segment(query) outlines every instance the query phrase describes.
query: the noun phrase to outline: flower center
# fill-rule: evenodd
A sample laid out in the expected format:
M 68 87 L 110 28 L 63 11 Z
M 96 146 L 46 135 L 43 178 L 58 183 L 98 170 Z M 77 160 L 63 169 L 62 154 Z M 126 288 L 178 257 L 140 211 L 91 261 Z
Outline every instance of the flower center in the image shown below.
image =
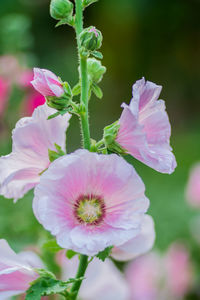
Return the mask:
M 99 224 L 102 220 L 105 214 L 105 206 L 104 201 L 100 197 L 94 196 L 82 196 L 80 197 L 79 197 L 75 204 L 75 208 L 74 212 L 76 217 L 80 223 L 83 223 L 91 225 L 95 225 Z

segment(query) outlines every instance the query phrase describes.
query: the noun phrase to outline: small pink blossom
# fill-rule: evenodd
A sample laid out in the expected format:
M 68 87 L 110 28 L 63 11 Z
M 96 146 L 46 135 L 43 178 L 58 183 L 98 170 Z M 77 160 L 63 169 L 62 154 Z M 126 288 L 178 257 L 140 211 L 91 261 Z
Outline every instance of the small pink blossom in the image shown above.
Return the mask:
M 10 88 L 9 84 L 5 79 L 1 78 L 0 79 L 0 117 L 3 114 L 6 107 L 9 96 Z
M 8 198 L 13 198 L 16 200 L 24 196 L 25 193 L 37 185 L 40 180 L 40 175 L 50 164 L 48 153 L 48 149 L 55 150 L 55 143 L 59 145 L 64 151 L 65 147 L 65 131 L 68 126 L 68 122 L 70 118 L 69 114 L 62 115 L 50 120 L 47 120 L 47 117 L 56 111 L 45 104 L 36 109 L 31 117 L 22 118 L 17 123 L 12 135 L 13 145 L 11 154 L 4 156 L 0 158 L 0 194 Z
M 48 70 L 36 68 L 34 68 L 34 80 L 32 81 L 31 82 L 34 88 L 45 97 L 49 96 L 53 96 L 60 97 L 64 94 L 64 90 L 61 83 L 58 78 L 55 74 Z
M 165 110 L 165 104 L 163 100 L 157 100 L 161 91 L 161 86 L 159 86 L 142 78 L 133 85 L 133 97 L 129 105 L 122 103 L 123 111 L 119 121 L 120 126 L 116 140 L 128 153 L 152 168 L 162 173 L 172 173 L 176 166 L 176 161 L 169 143 L 171 133 L 171 129 L 168 116 Z
M 35 196 L 33 202 L 34 213 L 41 224 L 55 236 L 59 245 L 64 248 L 73 250 L 86 255 L 94 255 L 111 245 L 120 246 L 138 234 L 144 213 L 148 210 L 149 201 L 144 194 L 145 187 L 142 181 L 132 166 L 115 154 L 111 155 L 107 155 L 92 153 L 86 150 L 79 150 L 71 154 L 63 156 L 52 163 L 47 171 L 41 176 L 40 183 L 35 190 Z
M 37 273 L 34 270 L 34 268 L 42 268 L 44 267 L 41 261 L 38 256 L 34 253 L 29 251 L 17 254 L 11 249 L 6 240 L 1 239 L 0 242 L 0 299 L 7 299 L 10 297 L 24 293 L 29 288 L 29 284 L 38 277 Z
M 194 207 L 200 208 L 200 163 L 197 163 L 191 170 L 187 187 L 186 192 L 186 196 L 189 203 Z
M 79 292 L 80 299 L 94 300 L 125 300 L 129 299 L 130 295 L 129 287 L 126 281 L 124 276 L 114 265 L 108 258 L 104 263 L 95 257 L 90 264 L 89 264 L 85 274 L 84 279 Z M 69 260 L 66 257 L 64 252 L 60 261 L 60 265 L 62 269 L 62 279 L 67 280 L 68 278 L 72 278 L 76 275 L 76 271 L 78 267 L 79 262 L 78 255 Z
M 151 216 L 147 215 L 144 215 L 141 226 L 141 229 L 138 234 L 134 238 L 122 245 L 118 247 L 114 247 L 112 251 L 112 257 L 117 260 L 122 261 L 130 260 L 137 257 L 138 256 L 147 252 L 152 249 L 155 239 L 155 235 L 154 222 Z

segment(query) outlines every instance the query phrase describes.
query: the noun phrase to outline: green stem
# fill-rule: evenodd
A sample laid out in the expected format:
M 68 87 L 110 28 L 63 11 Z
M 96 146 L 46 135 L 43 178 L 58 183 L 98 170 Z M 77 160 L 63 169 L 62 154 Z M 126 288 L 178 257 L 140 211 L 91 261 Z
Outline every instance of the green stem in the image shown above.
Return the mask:
M 75 1 L 76 7 L 76 14 L 75 27 L 77 39 L 79 56 L 80 66 L 80 71 L 81 91 L 81 97 L 80 102 L 83 108 L 84 108 L 80 115 L 81 124 L 81 128 L 83 137 L 83 142 L 84 148 L 88 149 L 89 151 L 90 147 L 90 133 L 89 126 L 88 105 L 88 96 L 89 86 L 87 68 L 87 58 L 85 57 L 81 57 L 80 52 L 80 47 L 79 34 L 82 32 L 83 28 L 83 17 L 82 2 L 81 0 L 77 0 Z
M 90 132 L 89 128 L 88 107 L 88 94 L 89 88 L 87 68 L 87 58 L 83 57 L 81 57 L 80 52 L 80 43 L 79 36 L 83 29 L 83 17 L 82 0 L 75 0 L 76 10 L 75 28 L 76 32 L 78 47 L 79 58 L 80 64 L 80 70 L 81 92 L 81 96 L 80 103 L 82 107 L 83 108 L 81 114 L 80 112 L 81 127 L 83 139 L 84 148 L 88 149 L 89 151 L 90 147 Z M 86 270 L 88 265 L 88 256 L 84 255 L 80 255 L 80 260 L 78 270 L 76 276 L 77 279 L 84 276 Z M 83 280 L 80 280 L 73 283 L 71 290 L 71 300 L 76 300 L 82 281 Z
M 80 255 L 80 261 L 78 269 L 76 276 L 77 279 L 84 276 L 86 270 L 88 265 L 88 256 L 84 255 Z M 73 287 L 72 285 L 71 292 L 72 294 L 70 299 L 72 300 L 76 300 L 78 294 L 82 281 L 81 279 L 80 281 L 78 281 L 74 282 Z

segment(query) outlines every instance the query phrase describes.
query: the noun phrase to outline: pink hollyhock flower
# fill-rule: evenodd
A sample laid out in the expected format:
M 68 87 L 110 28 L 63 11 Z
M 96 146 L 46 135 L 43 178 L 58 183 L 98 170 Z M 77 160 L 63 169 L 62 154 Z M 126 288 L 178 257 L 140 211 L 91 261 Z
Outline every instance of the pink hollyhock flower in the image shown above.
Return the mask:
M 55 74 L 48 70 L 36 68 L 34 68 L 34 80 L 32 81 L 31 82 L 34 88 L 45 97 L 49 96 L 53 96 L 60 97 L 64 94 L 64 90 L 58 78 Z
M 147 252 L 152 249 L 155 239 L 155 234 L 154 223 L 152 217 L 148 215 L 144 215 L 141 226 L 141 229 L 138 234 L 134 238 L 122 245 L 118 247 L 114 247 L 112 251 L 112 257 L 117 260 L 122 261 L 130 260 L 137 257 L 138 256 Z
M 33 202 L 34 213 L 41 224 L 55 236 L 59 245 L 64 248 L 73 250 L 83 254 L 94 255 L 112 245 L 119 246 L 137 235 L 142 221 L 143 215 L 149 207 L 149 201 L 144 194 L 145 187 L 142 181 L 132 166 L 115 154 L 107 155 L 92 153 L 86 150 L 79 150 L 71 154 L 63 156 L 52 163 L 49 168 L 41 177 L 40 183 L 35 190 L 35 196 Z
M 124 109 L 118 123 L 120 126 L 116 139 L 117 143 L 125 149 L 130 154 L 152 168 L 162 173 L 172 173 L 176 166 L 176 161 L 169 143 L 171 133 L 171 129 L 168 116 L 165 110 L 165 104 L 163 100 L 157 100 L 161 91 L 161 86 L 159 86 L 142 78 L 133 85 L 133 98 L 128 106 L 124 102 L 122 106 Z
M 34 253 L 29 251 L 30 252 L 22 252 L 17 254 L 11 249 L 6 240 L 1 239 L 0 242 L 0 299 L 7 299 L 10 297 L 18 295 L 24 293 L 29 287 L 30 282 L 36 279 L 38 275 L 34 270 L 34 268 L 42 268 L 44 267 L 41 261 L 38 256 Z
M 25 193 L 34 187 L 40 180 L 40 175 L 50 164 L 48 153 L 48 149 L 55 150 L 55 143 L 59 145 L 64 151 L 65 147 L 65 131 L 68 126 L 68 122 L 70 118 L 69 114 L 62 115 L 50 120 L 47 120 L 47 117 L 56 111 L 45 104 L 36 109 L 31 117 L 22 118 L 17 123 L 12 135 L 13 142 L 12 153 L 6 156 L 0 157 L 0 194 L 8 198 L 13 198 L 16 200 L 24 196 Z
M 197 163 L 191 170 L 187 187 L 186 192 L 186 196 L 189 203 L 194 207 L 200 208 L 200 163 Z
M 159 268 L 162 264 L 161 258 L 156 254 L 152 253 L 151 254 L 145 255 L 138 258 L 129 264 L 125 272 L 126 277 L 131 291 L 131 300 L 147 300 L 164 299 L 159 297 L 159 281 L 161 281 L 163 275 L 162 272 L 162 268 Z
M 89 264 L 85 274 L 85 278 L 82 283 L 79 294 L 80 299 L 94 300 L 126 300 L 130 298 L 130 294 L 129 287 L 126 281 L 124 276 L 114 265 L 111 261 L 107 259 L 103 262 L 96 258 L 94 258 L 91 264 Z M 72 278 L 76 275 L 76 271 L 78 267 L 79 261 L 78 256 L 76 256 L 71 259 L 66 259 L 65 252 L 63 252 L 60 260 L 60 264 L 62 269 L 62 279 L 67 280 L 68 278 Z
M 2 78 L 0 78 L 0 115 L 2 115 L 5 109 L 7 103 L 10 90 L 10 87 L 7 81 Z
M 166 259 L 167 282 L 168 289 L 170 290 L 172 295 L 177 298 L 179 299 L 183 299 L 186 293 L 188 292 L 192 282 L 192 273 L 191 264 L 189 260 L 189 254 L 187 250 L 183 245 L 179 244 L 173 244 L 170 248 L 167 254 Z
M 45 102 L 45 98 L 40 94 L 36 92 L 31 93 L 24 101 L 23 104 L 23 109 L 22 109 L 26 115 L 32 115 L 32 114 L 37 107 L 44 104 Z

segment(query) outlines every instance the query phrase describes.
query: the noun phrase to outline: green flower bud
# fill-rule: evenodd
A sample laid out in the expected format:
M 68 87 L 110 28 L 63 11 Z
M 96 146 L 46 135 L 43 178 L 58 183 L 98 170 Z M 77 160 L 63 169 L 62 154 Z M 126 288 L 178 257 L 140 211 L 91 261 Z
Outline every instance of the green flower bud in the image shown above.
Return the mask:
M 82 47 L 89 51 L 93 51 L 98 49 L 100 48 L 102 44 L 102 40 L 103 38 L 101 32 L 94 27 L 92 26 L 90 26 L 82 31 L 79 37 L 80 39 L 80 43 Z
M 112 152 L 114 152 L 120 154 L 126 154 L 126 150 L 121 147 L 116 141 L 116 138 L 119 130 L 120 124 L 119 126 L 118 121 L 117 121 L 112 124 L 104 128 L 104 133 L 103 137 L 106 148 Z
M 87 62 L 88 62 L 88 70 L 89 80 L 90 78 L 92 82 L 98 83 L 102 80 L 103 76 L 103 75 L 106 71 L 106 67 L 102 66 L 101 62 L 93 58 L 89 58 Z
M 46 97 L 46 101 L 48 106 L 57 110 L 60 112 L 65 111 L 69 106 L 73 96 L 72 93 L 71 89 L 68 83 L 66 82 L 63 83 L 64 94 L 60 97 L 52 96 L 48 96 Z
M 57 20 L 62 20 L 66 19 L 67 20 L 71 18 L 73 13 L 73 3 L 71 1 L 67 0 L 51 0 L 50 9 L 50 13 L 51 17 Z

